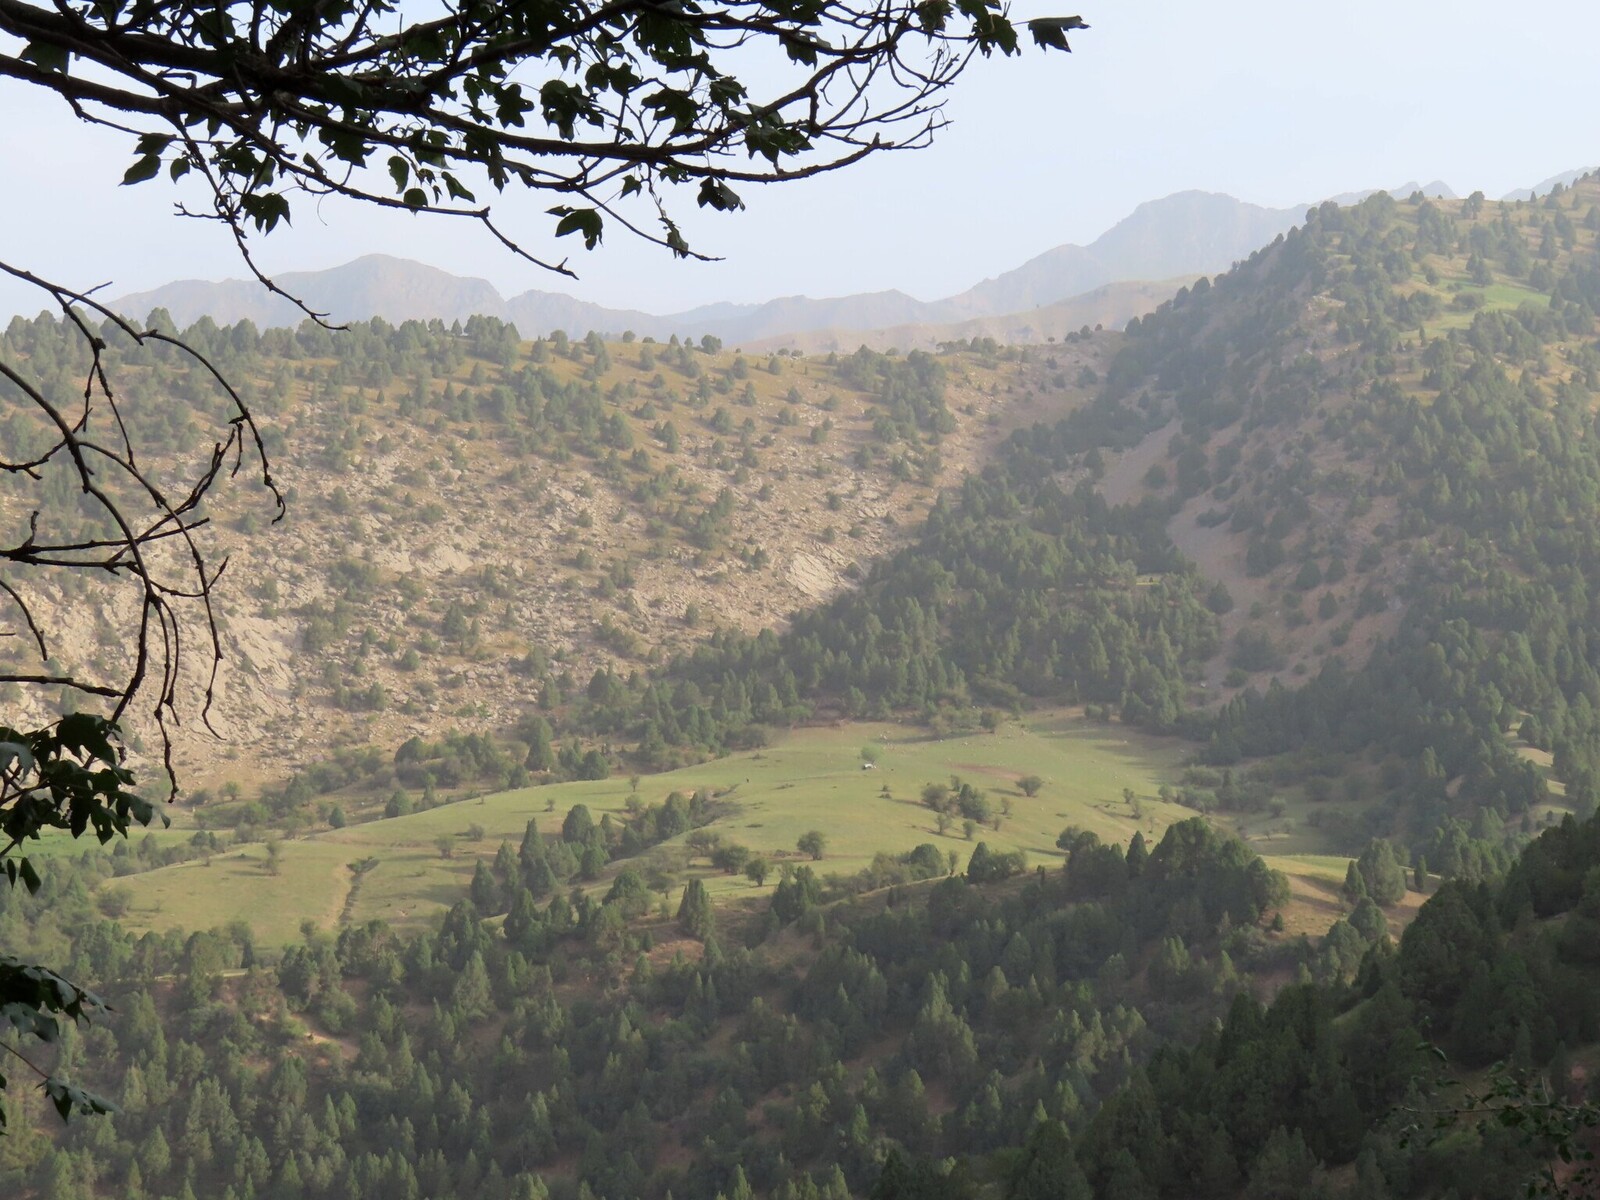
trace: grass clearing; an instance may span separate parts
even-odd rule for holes
[[[26,841],[18,849],[17,854],[40,860],[75,859],[86,853],[111,853],[123,840],[115,837],[102,846],[90,830],[82,838],[74,838],[68,831],[52,828],[41,831],[39,839]],[[171,827],[164,827],[158,818],[148,827],[132,825],[125,843],[131,851],[146,841],[163,848],[191,842],[197,831],[193,825],[180,825],[175,821]],[[168,811],[169,817],[178,815]]]
[[[1281,813],[1270,810],[1250,813],[1215,813],[1212,818],[1215,823],[1234,832],[1259,854],[1310,860],[1328,850],[1333,840],[1318,824],[1329,817],[1355,818],[1370,800],[1360,797],[1354,799],[1334,798],[1321,801],[1311,801],[1303,786],[1287,786],[1275,792],[1275,799],[1283,801]],[[1344,858],[1340,858],[1340,874],[1342,878]]]
[[[206,928],[245,919],[263,944],[280,945],[299,940],[301,923],[307,919],[324,928],[334,928],[353,874],[345,865],[349,857],[341,848],[320,838],[281,843],[277,874],[270,873],[265,845],[253,844],[232,849],[225,853],[114,880],[108,884],[128,893],[132,904],[119,920],[135,932]]]
[[[640,795],[655,804],[672,792],[709,789],[727,808],[709,828],[777,862],[805,863],[795,844],[807,830],[822,830],[828,845],[819,873],[855,874],[880,851],[899,854],[927,841],[965,861],[978,840],[1000,850],[1023,850],[1031,864],[1058,864],[1056,837],[1067,824],[1090,829],[1106,840],[1127,841],[1138,828],[1152,841],[1192,810],[1156,799],[1160,785],[1175,783],[1189,745],[1086,719],[1077,710],[1037,713],[996,731],[935,738],[918,729],[889,723],[852,723],[793,731],[771,746],[640,780]],[[519,843],[528,820],[555,835],[571,805],[585,803],[595,818],[624,816],[631,787],[625,778],[508,791],[280,843],[278,875],[268,872],[265,847],[254,844],[203,860],[117,879],[133,901],[122,922],[135,930],[194,929],[246,919],[264,945],[294,942],[305,920],[325,929],[379,917],[400,930],[424,927],[464,895],[477,861],[491,859],[501,841]],[[1311,804],[1294,792],[1284,817],[1215,818],[1238,832],[1274,867],[1290,875],[1293,900],[1284,913],[1288,931],[1318,936],[1345,910],[1339,892],[1348,858],[1320,853],[1326,843],[1305,819]],[[919,795],[927,782],[947,782],[955,774],[985,791],[996,811],[1007,801],[1013,809],[998,831],[983,826],[968,842],[958,820],[943,837]],[[698,876],[721,903],[763,903],[778,874],[759,890],[746,877],[713,870],[700,858],[684,869],[681,837],[636,859],[614,862],[591,888],[603,890],[623,867],[676,856],[678,884],[667,900],[675,908],[683,882]],[[1398,929],[1408,921],[1421,897],[1412,894],[1390,914]],[[1031,774],[1046,780],[1036,797],[1025,797],[1017,781]],[[350,866],[368,858],[377,864],[359,875]],[[863,748],[872,747],[876,763],[865,770]]]
[[[795,842],[810,829],[824,832],[828,850],[820,871],[853,874],[879,851],[902,853],[925,841],[958,853],[963,864],[978,839],[1003,850],[1022,849],[1034,863],[1059,861],[1055,837],[1069,823],[1124,842],[1141,826],[1151,839],[1191,812],[1155,799],[1158,787],[1174,781],[1187,744],[1085,719],[1073,712],[1049,712],[1004,725],[998,732],[936,738],[904,725],[863,723],[797,730],[769,747],[642,779],[639,793],[652,804],[672,792],[708,788],[731,807],[710,828],[762,855],[802,863]],[[281,843],[278,875],[269,874],[261,845],[117,880],[133,899],[123,923],[136,930],[196,929],[247,919],[265,945],[295,941],[303,920],[332,929],[345,911],[354,922],[379,917],[400,928],[423,926],[464,895],[477,860],[491,858],[502,840],[518,843],[529,819],[554,834],[571,805],[585,803],[596,817],[623,813],[631,789],[626,778],[509,791]],[[1008,799],[1013,809],[999,831],[980,829],[968,843],[958,822],[944,838],[937,834],[932,813],[917,800],[923,785],[954,774],[985,790],[996,809]],[[726,900],[762,894],[745,877],[713,872],[698,859],[690,871]],[[1031,774],[1046,780],[1037,797],[1026,798],[1016,781]],[[862,747],[877,747],[877,766],[863,770]],[[369,857],[378,863],[359,877],[347,865]],[[626,862],[613,864],[594,886],[603,889]],[[1123,798],[1124,787],[1135,792],[1138,815]],[[474,824],[485,832],[479,840],[468,836]]]
[[[1342,888],[1350,859],[1344,856],[1309,854],[1262,855],[1268,865],[1289,877],[1292,898],[1283,911],[1286,933],[1291,936],[1303,934],[1315,939],[1325,934],[1332,923],[1347,914],[1350,907],[1343,898]],[[1388,921],[1391,935],[1397,938],[1415,917],[1427,896],[1409,888],[1401,900],[1383,910]]]
[[[1550,301],[1550,295],[1509,282],[1497,281],[1479,287],[1464,275],[1456,279],[1462,293],[1474,293],[1482,296],[1481,306],[1474,309],[1458,309],[1451,305],[1452,296],[1445,296],[1446,310],[1426,323],[1430,329],[1464,329],[1469,327],[1479,311],[1515,310],[1526,303],[1548,308]]]

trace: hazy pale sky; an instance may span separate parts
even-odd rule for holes
[[[1592,0],[1530,0],[1515,8],[1482,0],[1357,0],[1319,6],[1287,0],[1082,0],[1016,14],[1080,11],[1093,28],[1075,35],[1073,55],[1035,53],[977,63],[956,86],[946,113],[954,124],[925,152],[885,155],[829,177],[745,191],[746,212],[699,215],[689,200],[679,211],[692,243],[725,262],[685,264],[616,230],[595,254],[572,250],[577,282],[548,274],[515,259],[472,224],[329,204],[297,211],[295,227],[257,241],[258,259],[271,271],[324,268],[373,251],[412,257],[456,273],[486,277],[507,295],[530,289],[566,292],[610,306],[668,312],[718,300],[755,301],[786,295],[824,296],[897,288],[925,300],[955,293],[1063,242],[1088,242],[1144,201],[1196,187],[1279,208],[1363,188],[1441,179],[1462,194],[1482,188],[1491,198],[1570,168],[1600,164],[1600,4]],[[228,236],[215,225],[172,216],[173,190],[160,181],[119,189],[132,150],[121,137],[81,126],[53,96],[12,83],[0,84],[0,259],[76,286],[111,282],[110,296],[174,280],[244,275]],[[500,201],[500,220],[539,253],[567,252],[547,242],[549,197]],[[36,295],[0,282],[0,314],[40,309]]]

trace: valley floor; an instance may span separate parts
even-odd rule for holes
[[[1124,844],[1139,829],[1153,845],[1167,826],[1194,813],[1157,797],[1161,787],[1175,785],[1190,744],[1088,719],[1073,709],[1033,713],[994,732],[937,737],[905,725],[866,722],[798,729],[765,748],[638,780],[640,797],[656,804],[671,792],[710,791],[721,811],[709,830],[778,864],[810,862],[795,845],[811,829],[825,834],[826,852],[818,873],[856,874],[881,852],[897,855],[929,842],[964,863],[979,840],[1000,851],[1022,850],[1030,865],[1058,866],[1057,835],[1070,824]],[[274,864],[264,844],[247,844],[207,858],[113,880],[128,906],[120,920],[134,930],[196,929],[245,920],[264,945],[298,941],[303,921],[328,929],[378,918],[399,929],[423,929],[463,896],[478,862],[492,859],[502,840],[517,846],[529,821],[554,836],[571,806],[583,803],[599,821],[607,813],[621,819],[632,791],[630,781],[621,777],[508,791],[279,843]],[[1269,863],[1294,878],[1296,903],[1286,917],[1293,931],[1320,934],[1341,912],[1336,892],[1348,860],[1305,852],[1316,849],[1315,835],[1298,837]],[[630,866],[670,879],[669,906],[690,878],[701,878],[720,905],[769,896],[777,873],[760,888],[691,854],[682,837],[612,865],[590,886],[603,891],[618,872]],[[947,781],[956,775],[986,792],[1000,819],[998,828],[979,828],[968,841],[959,821],[940,835],[933,812],[918,799],[925,783]],[[1270,855],[1276,833],[1242,822],[1242,835]],[[1045,780],[1036,797],[1027,797],[1017,782],[1033,774]],[[187,840],[190,831],[176,828],[157,837]]]

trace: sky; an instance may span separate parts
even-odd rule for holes
[[[608,306],[666,313],[717,301],[754,302],[789,295],[831,296],[898,288],[924,301],[954,294],[1064,242],[1088,243],[1142,202],[1187,189],[1215,191],[1278,208],[1344,192],[1440,178],[1462,195],[1479,188],[1492,198],[1572,168],[1600,165],[1600,92],[1596,77],[1600,6],[1592,0],[1529,0],[1516,8],[1480,0],[1351,0],[1327,6],[1280,0],[1071,0],[1063,7],[1031,0],[1014,17],[1080,12],[1093,28],[1074,35],[1072,55],[1037,52],[976,62],[955,86],[945,113],[952,123],[926,151],[882,155],[830,176],[743,191],[748,209],[734,214],[697,213],[688,197],[678,210],[693,245],[723,261],[689,264],[615,230],[596,253],[548,240],[547,196],[501,200],[498,219],[538,253],[570,253],[578,281],[552,275],[517,259],[471,222],[376,212],[340,202],[298,210],[294,226],[257,241],[254,252],[268,272],[328,268],[373,251],[417,259],[455,273],[486,278],[507,296],[531,289],[567,293]],[[245,275],[231,240],[219,226],[173,215],[174,190],[160,179],[131,189],[116,186],[133,155],[125,138],[80,125],[56,97],[14,82],[0,85],[0,260],[82,288],[105,283],[109,297],[185,278],[218,279]],[[35,292],[0,281],[0,316],[42,308]]]

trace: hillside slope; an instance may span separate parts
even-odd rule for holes
[[[1516,822],[1543,803],[1545,781],[1507,746],[1508,730],[1554,754],[1554,773],[1582,812],[1594,806],[1600,676],[1588,632],[1600,566],[1594,514],[1600,503],[1600,445],[1592,433],[1600,370],[1600,181],[1590,179],[1531,204],[1469,200],[1404,203],[1382,194],[1348,210],[1325,205],[1306,228],[1133,324],[1101,396],[1047,438],[1068,478],[1093,476],[1110,499],[1161,505],[1170,541],[1229,591],[1219,645],[1192,700],[1225,704],[1208,753],[1217,761],[1289,749],[1394,751],[1414,770],[1348,781],[1351,794],[1375,799],[1368,825],[1417,838],[1483,808]]]
[[[792,711],[913,715],[936,726],[973,720],[972,707],[1082,702],[1127,722],[1195,737],[1201,759],[1188,802],[1246,814],[1266,811],[1318,831],[1325,844],[1353,850],[1375,833],[1400,839],[1414,856],[1479,873],[1565,807],[1588,813],[1600,795],[1600,658],[1589,632],[1600,578],[1600,444],[1591,434],[1600,379],[1600,183],[1590,180],[1531,205],[1373,197],[1352,208],[1323,205],[1306,225],[1215,281],[1203,280],[1128,329],[1097,398],[1059,421],[1015,430],[985,471],[934,507],[915,544],[874,566],[862,588],[802,617],[776,638],[722,638],[646,680],[614,681],[583,715],[590,727],[620,736],[645,763],[675,744],[726,749],[750,726]]]
[[[747,342],[745,348],[754,353],[787,348],[807,355],[851,351],[863,345],[875,350],[935,350],[945,343],[987,339],[1006,345],[1039,345],[1063,341],[1068,334],[1088,328],[1121,329],[1131,318],[1144,315],[1172,296],[1178,288],[1194,281],[1188,277],[1152,282],[1114,282],[1056,303],[1006,315],[974,317],[958,321],[898,325],[885,328],[829,328],[800,333],[788,333]]]
[[[979,463],[1007,427],[1078,403],[1080,371],[1103,362],[1108,339],[1077,341],[1038,361],[990,346],[932,357],[753,358],[705,347],[559,339],[521,344],[494,318],[474,318],[458,333],[441,324],[363,325],[334,337],[308,326],[295,335],[197,325],[188,336],[240,385],[269,432],[277,477],[291,496],[288,520],[272,527],[253,493],[219,500],[213,560],[232,555],[220,599],[225,671],[215,722],[227,740],[221,749],[196,725],[178,731],[189,786],[264,782],[353,745],[376,744],[385,756],[409,736],[435,736],[454,726],[503,729],[540,701],[558,708],[605,666],[625,676],[724,627],[754,633],[845,589],[872,559],[903,544],[942,487]],[[159,456],[192,447],[214,397],[158,360],[119,344],[112,360],[142,452]],[[106,666],[114,652],[102,635],[121,609],[47,583],[38,598],[57,660],[67,667]],[[16,320],[4,336],[7,360],[55,371],[70,390],[82,349],[58,323]],[[54,466],[37,483],[7,475],[0,511],[16,521],[38,505],[73,525],[77,508],[47,502],[62,486]],[[31,444],[38,432],[24,405],[0,414],[17,445]]]

